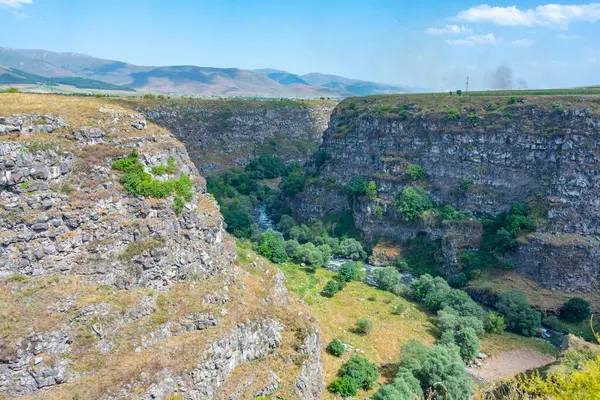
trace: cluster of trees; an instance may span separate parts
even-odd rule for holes
[[[369,390],[372,389],[379,378],[379,371],[377,365],[365,358],[353,354],[349,359],[340,369],[339,376],[330,384],[329,389],[331,392],[336,393],[343,397],[355,396],[359,389]]]
[[[471,378],[466,373],[459,349],[455,344],[439,344],[431,348],[416,340],[412,340],[402,347],[400,360],[398,364],[398,371],[392,384],[382,385],[374,395],[373,400],[397,400],[414,399],[423,397],[441,399],[469,399],[473,390]]]
[[[362,270],[362,262],[346,262],[341,265],[339,270],[332,280],[328,281],[320,294],[326,297],[332,297],[344,288],[349,281],[360,281],[364,278],[364,274]]]

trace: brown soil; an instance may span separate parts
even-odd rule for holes
[[[530,349],[520,349],[505,352],[496,357],[491,357],[483,362],[483,367],[476,369],[475,372],[487,381],[493,381],[498,379],[512,376],[535,368],[542,367],[556,360],[552,357]]]

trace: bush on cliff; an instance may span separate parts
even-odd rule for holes
[[[346,188],[348,193],[352,196],[361,196],[366,194],[367,188],[367,183],[363,177],[358,175],[352,175],[351,179]]]
[[[425,171],[421,166],[413,164],[409,164],[405,169],[404,174],[412,181],[416,181],[420,180],[425,179],[426,175]]]
[[[396,203],[399,213],[408,221],[420,218],[426,210],[433,208],[434,204],[426,191],[421,186],[409,186],[404,188],[402,192],[396,201]]]

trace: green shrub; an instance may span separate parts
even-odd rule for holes
[[[257,252],[271,261],[275,263],[282,263],[287,261],[288,257],[285,246],[285,242],[282,234],[278,232],[274,232],[273,230],[269,230],[260,236]]]
[[[584,320],[590,317],[591,313],[590,306],[589,302],[584,299],[578,297],[574,297],[565,302],[561,310],[560,317],[568,321],[575,322],[579,322]]]
[[[365,335],[369,334],[372,330],[373,328],[373,324],[371,320],[367,319],[358,319],[355,324],[355,331],[359,334]]]
[[[422,187],[416,186],[409,186],[404,188],[396,202],[398,210],[406,220],[410,221],[421,217],[424,212],[434,207],[433,202],[427,193]]]
[[[296,240],[287,240],[284,245],[285,247],[286,254],[287,254],[289,258],[293,258],[296,252],[296,251],[300,245],[298,241]]]
[[[335,296],[335,294],[339,292],[340,290],[339,286],[337,281],[333,280],[329,280],[321,292],[321,295],[325,297],[331,298]]]
[[[328,388],[332,393],[336,393],[343,397],[347,397],[354,396],[357,394],[359,386],[355,380],[348,376],[344,376],[337,378],[332,382]]]
[[[352,379],[358,386],[360,388],[367,390],[371,389],[375,384],[379,378],[379,371],[377,365],[365,358],[353,354],[349,359],[340,369],[340,374],[342,377],[346,376]]]
[[[377,220],[381,220],[383,217],[383,212],[384,212],[383,208],[379,205],[376,205],[374,209],[374,216]]]
[[[366,194],[367,188],[367,183],[364,178],[358,175],[353,175],[351,179],[346,188],[348,193],[352,196],[361,196]]]
[[[477,121],[477,116],[473,113],[472,112],[468,114],[467,118],[470,123],[476,123]]]
[[[425,171],[422,167],[418,165],[410,164],[405,169],[404,174],[412,181],[416,181],[425,179],[426,175]]]
[[[507,103],[510,105],[522,102],[523,100],[522,98],[511,96],[509,98]]]
[[[448,119],[453,121],[457,121],[458,120],[460,116],[460,112],[458,109],[454,108],[453,108],[448,111],[447,116]]]
[[[175,197],[173,201],[173,209],[177,215],[180,215],[183,210],[184,204],[184,203],[183,199],[179,196],[175,196]]]
[[[327,351],[332,355],[336,356],[337,357],[341,357],[345,352],[345,348],[342,342],[338,339],[334,339],[328,344],[327,349]]]
[[[378,193],[376,184],[374,181],[370,181],[367,185],[365,190],[366,196],[372,199],[376,198]]]
[[[338,273],[341,279],[347,282],[354,281],[360,281],[364,278],[364,274],[362,270],[362,263],[358,262],[344,262],[340,267]]]
[[[146,99],[155,99],[156,96],[152,94],[148,93],[144,95],[143,98]]]
[[[153,179],[151,175],[145,172],[143,165],[138,160],[139,154],[134,148],[129,156],[114,161],[112,165],[113,169],[124,172],[120,180],[127,192],[131,195],[158,198],[166,198],[174,192],[187,201],[191,201],[193,196],[193,184],[189,177],[181,172],[179,179],[172,178],[165,180],[159,180]]]
[[[396,286],[400,284],[401,280],[400,274],[396,268],[392,267],[386,267],[384,268],[377,268],[374,273],[374,278],[376,286],[381,290],[392,292]]]
[[[398,305],[393,306],[392,310],[392,314],[396,315],[400,315],[404,313],[406,309],[406,307],[405,306],[401,304],[396,304]]]
[[[303,263],[309,266],[315,267],[321,267],[325,265],[329,262],[331,255],[331,250],[328,245],[315,246],[314,244],[309,242],[301,245],[297,247],[294,257],[295,261],[299,263]]]
[[[463,95],[462,94],[462,89],[461,91],[460,89],[456,91],[456,94],[459,96]]]
[[[554,315],[552,315],[543,319],[543,324],[546,325],[552,329],[556,330],[559,329],[561,323],[558,317]]]
[[[20,89],[13,87],[9,87],[4,90],[3,93],[11,93],[15,94],[22,93]]]
[[[506,328],[506,324],[503,316],[495,312],[487,312],[485,316],[484,323],[484,328],[487,333],[499,334],[503,332]]]
[[[534,336],[536,329],[540,326],[541,320],[541,314],[530,307],[523,293],[516,290],[511,290],[502,293],[496,306],[498,310],[505,318],[507,329],[526,336]]]
[[[301,166],[297,165],[292,166],[290,172],[282,178],[282,181],[280,182],[279,187],[283,194],[287,196],[293,197],[300,193],[303,190],[308,178],[305,174]]]

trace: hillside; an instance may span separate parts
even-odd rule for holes
[[[348,79],[336,76],[327,76],[331,79],[320,85],[288,72],[268,69],[254,71],[235,68],[217,68],[193,66],[138,66],[119,61],[101,59],[74,53],[60,53],[41,50],[28,50],[0,48],[0,65],[35,75],[48,78],[83,78],[136,89],[137,91],[179,95],[216,96],[227,97],[310,98],[327,97],[340,98],[355,95],[382,93],[401,93],[411,90],[402,87]]]
[[[307,308],[284,288],[282,274],[260,258],[249,264],[237,259],[234,241],[226,233],[218,205],[206,192],[205,182],[189,158],[184,146],[167,130],[147,121],[144,115],[106,99],[0,93],[0,331],[0,397],[36,399],[104,399],[125,398],[148,399],[253,398],[274,393],[285,398],[320,399],[323,385],[319,332]]]

